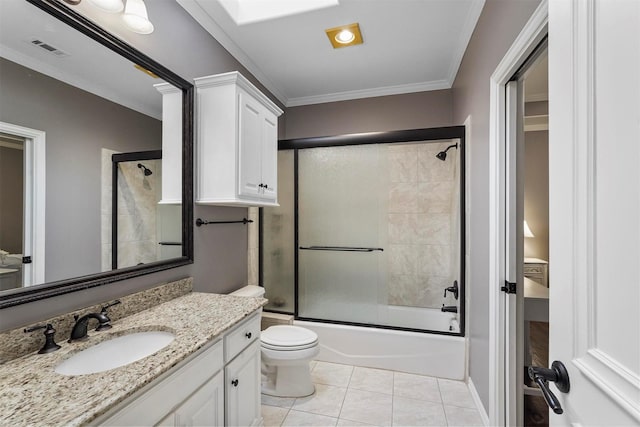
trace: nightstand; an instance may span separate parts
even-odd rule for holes
[[[526,258],[525,256],[524,261],[523,272],[524,276],[537,282],[547,287],[549,286],[548,281],[548,261],[537,258]]]

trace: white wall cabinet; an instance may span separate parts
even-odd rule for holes
[[[201,426],[257,426],[262,424],[260,400],[260,311],[241,322],[224,335],[223,339],[211,344],[194,354],[98,419],[91,425],[122,426],[157,425],[166,427]]]
[[[283,111],[238,72],[231,72],[222,74],[195,79],[196,93],[196,165],[196,203],[203,204],[241,206],[277,206],[277,160],[278,118]]]

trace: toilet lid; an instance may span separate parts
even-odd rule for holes
[[[263,346],[271,348],[275,347],[280,348],[306,348],[316,343],[318,339],[318,337],[316,333],[305,328],[289,325],[278,325],[276,326],[272,326],[263,331],[260,336]]]

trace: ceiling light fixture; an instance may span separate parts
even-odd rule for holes
[[[358,23],[355,23],[347,25],[341,26],[325,30],[326,33],[333,47],[338,48],[361,44],[363,43],[363,40]]]
[[[120,12],[124,9],[124,5],[122,0],[89,0],[89,2],[98,8],[106,12],[111,13],[116,13]]]
[[[153,24],[149,21],[146,7],[143,0],[127,0],[124,12],[123,19],[128,28],[132,31],[141,34],[149,34],[153,32],[154,28]]]

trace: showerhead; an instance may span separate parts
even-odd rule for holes
[[[436,154],[436,158],[437,158],[442,161],[445,161],[447,156],[447,151],[452,148],[458,148],[458,144],[454,144],[449,146],[444,150]]]
[[[137,164],[138,168],[139,168],[143,169],[144,175],[144,176],[148,176],[152,174],[153,172],[142,164],[140,163]]]

